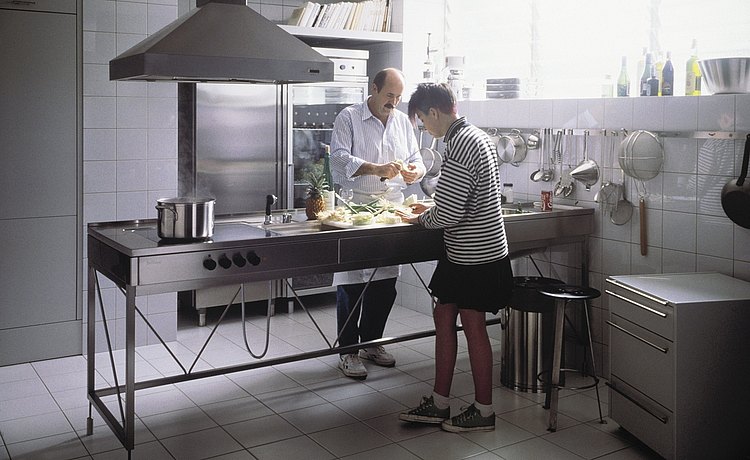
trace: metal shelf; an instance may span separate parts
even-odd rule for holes
[[[750,132],[744,131],[667,131],[648,130],[659,137],[668,138],[716,139],[733,140],[745,138]],[[579,135],[584,135],[587,131],[590,137],[601,136],[621,136],[623,131],[618,130],[594,128],[580,129],[552,128],[553,133],[562,129],[566,134]],[[509,133],[513,129],[517,129],[522,134],[537,134],[548,128],[509,128],[487,127],[482,129],[486,131],[495,130],[499,133]],[[627,130],[629,132],[636,130]]]

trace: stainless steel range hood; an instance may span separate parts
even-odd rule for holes
[[[110,80],[183,81],[210,82],[295,83],[333,81],[333,63],[304,43],[248,7],[243,0],[198,0],[196,9],[176,20],[110,61]]]

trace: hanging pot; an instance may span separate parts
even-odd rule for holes
[[[722,207],[729,218],[738,225],[750,229],[750,182],[746,182],[748,168],[748,164],[750,159],[750,134],[748,134],[745,142],[743,159],[740,174],[738,178],[725,184],[722,190],[721,201]]]
[[[527,152],[527,146],[525,141],[521,135],[519,129],[512,129],[510,133],[501,135],[497,144],[497,150],[499,159],[505,163],[509,163],[514,166],[518,166],[525,159]]]
[[[158,237],[164,239],[183,240],[187,241],[194,240],[202,240],[212,237],[214,232],[214,211],[215,199],[204,197],[178,197],[176,198],[158,199],[156,207],[158,214]]]

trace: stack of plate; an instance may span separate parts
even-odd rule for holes
[[[521,90],[520,78],[488,78],[486,81],[486,97],[496,99],[506,99],[519,98]]]

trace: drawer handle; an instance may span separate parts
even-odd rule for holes
[[[623,296],[608,290],[605,290],[605,294],[606,293],[631,304],[636,306],[649,312],[657,315],[663,318],[667,318],[667,314],[659,311],[627,298]]]
[[[620,283],[613,279],[607,278],[606,281],[619,287],[635,294],[646,298],[660,304],[664,306],[668,305],[668,301],[659,298],[648,294],[628,286]]]
[[[658,420],[664,424],[667,424],[668,420],[668,416],[661,416],[653,413],[646,407],[641,403],[625,393],[618,389],[613,385],[609,382],[605,382],[606,385],[614,391],[628,400],[650,415]]]
[[[665,354],[667,354],[669,350],[668,348],[663,348],[635,334],[616,324],[611,322],[612,321],[607,320],[606,323],[611,326],[644,343],[652,347]]]

